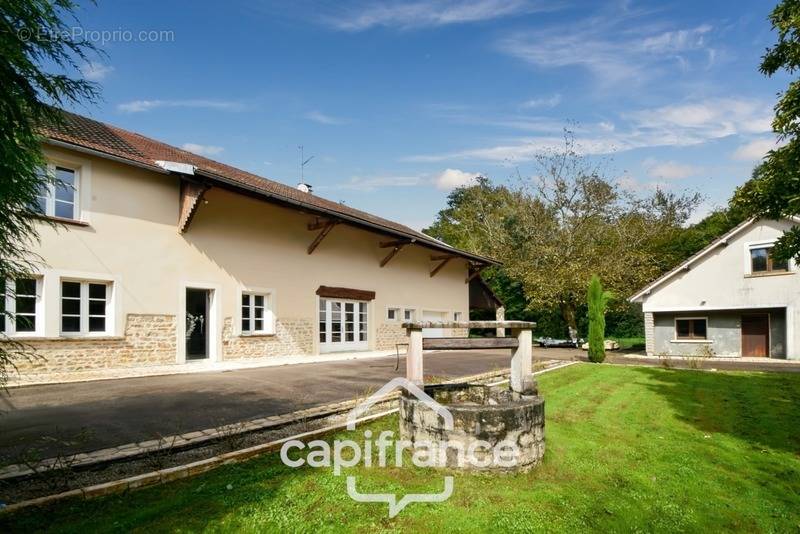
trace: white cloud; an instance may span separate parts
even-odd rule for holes
[[[338,125],[345,124],[349,121],[347,119],[336,117],[317,111],[310,111],[303,116],[307,119],[316,122],[320,124],[329,125]]]
[[[160,108],[188,108],[209,109],[225,111],[241,111],[244,107],[240,102],[217,100],[190,99],[186,100],[137,100],[120,104],[116,107],[119,111],[127,113],[134,113],[145,112]]]
[[[669,189],[669,184],[658,181],[640,182],[634,178],[628,175],[624,175],[616,180],[617,185],[622,189],[633,193],[650,192],[660,189],[662,190]]]
[[[784,143],[779,143],[773,138],[767,138],[765,139],[757,139],[749,142],[738,147],[732,155],[732,159],[743,161],[757,161],[762,159],[769,151],[777,148]]]
[[[650,177],[671,180],[681,179],[696,175],[703,170],[699,167],[680,163],[673,161],[660,161],[648,158],[642,162],[642,166]]]
[[[425,176],[411,176],[388,176],[366,177],[357,176],[342,184],[338,184],[330,188],[341,189],[347,189],[361,191],[372,191],[379,189],[390,187],[411,187],[425,184]]]
[[[323,16],[322,22],[338,30],[355,32],[381,26],[403,29],[412,29],[434,27],[483,21],[525,13],[551,11],[559,7],[557,2],[522,0],[422,0],[414,2],[392,1],[367,2],[348,7],[336,14]]]
[[[605,154],[641,148],[665,146],[691,146],[734,135],[747,135],[770,132],[771,106],[767,101],[738,98],[722,98],[683,103],[623,113],[617,123],[604,122],[587,124],[574,128],[581,151],[586,154]],[[465,149],[446,153],[408,156],[406,161],[433,162],[453,160],[485,160],[499,162],[514,162],[530,160],[543,151],[563,148],[563,136],[554,134],[552,130],[539,129],[542,135],[523,137],[491,146]]]
[[[693,64],[707,68],[710,56],[707,36],[712,32],[712,27],[706,24],[692,28],[665,31],[661,25],[647,25],[638,20],[638,13],[617,13],[610,15],[593,17],[571,22],[567,25],[550,25],[544,29],[514,32],[498,41],[495,46],[502,52],[541,68],[554,68],[575,67],[587,70],[593,75],[600,87],[621,85],[637,85],[663,74],[664,68],[677,62],[683,70],[690,70]]]
[[[434,181],[435,186],[441,190],[451,190],[460,187],[474,184],[480,175],[476,173],[471,173],[455,169],[450,169],[448,168],[437,176]]]
[[[535,98],[527,101],[522,104],[522,108],[552,108],[557,106],[561,102],[562,98],[560,94],[556,93],[549,97]]]
[[[189,152],[204,156],[211,156],[216,155],[222,152],[225,149],[222,147],[211,145],[205,145],[193,143],[184,143],[180,148]]]
[[[705,24],[695,28],[686,30],[669,31],[643,39],[641,44],[641,48],[646,51],[656,53],[673,53],[688,50],[692,50],[703,47],[705,34],[713,30],[710,25]]]
[[[114,71],[114,67],[96,62],[88,62],[81,67],[80,71],[87,80],[92,81],[101,81],[107,77],[107,75]]]

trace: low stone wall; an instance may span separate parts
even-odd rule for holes
[[[175,317],[170,315],[148,315],[127,314],[124,337],[76,338],[52,338],[23,341],[40,357],[29,360],[15,360],[19,372],[37,374],[61,373],[105,368],[168,364],[175,363],[176,345],[176,326]]]
[[[395,350],[397,344],[407,344],[409,339],[404,328],[403,329],[400,322],[394,322],[390,323],[380,323],[376,330],[376,339],[375,350]]]
[[[409,341],[409,337],[406,332],[406,329],[401,326],[402,322],[395,322],[391,323],[381,323],[377,329],[376,343],[375,350],[395,350],[397,344],[407,344]],[[446,337],[468,337],[469,331],[466,327],[461,329],[450,329],[445,332]]]
[[[233,333],[232,322],[231,318],[226,318],[223,325],[222,360],[230,360],[267,357],[272,356],[308,355],[313,353],[314,324],[310,319],[277,319],[276,324],[276,333],[272,335],[238,336]]]

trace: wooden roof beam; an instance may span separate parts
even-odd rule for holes
[[[320,232],[309,246],[307,252],[310,256],[314,251],[324,239],[337,224],[339,224],[339,221],[332,220],[334,221],[328,221],[322,226]],[[312,230],[312,224],[309,224],[309,230]]]
[[[335,219],[329,219],[320,217],[316,217],[314,222],[308,223],[307,228],[310,231],[322,230],[328,225],[333,222],[338,223],[342,221]]]
[[[191,222],[206,192],[210,187],[209,185],[188,180],[180,180],[179,212],[178,229],[180,233],[185,233],[188,229]]]
[[[379,248],[395,248],[401,246],[403,247],[416,241],[415,239],[400,239],[402,240],[385,241],[379,242]]]
[[[439,272],[452,260],[454,256],[446,256],[444,257],[440,257],[441,262],[430,272],[430,277],[433,277]]]
[[[387,256],[383,258],[383,259],[380,263],[380,267],[382,268],[389,263],[389,261],[393,258],[404,248],[410,244],[407,240],[406,242],[397,242],[394,244],[392,249]],[[381,244],[382,249],[387,247],[383,247],[383,244]]]
[[[465,278],[465,283],[469,283],[471,281],[476,277],[479,276],[482,271],[490,265],[487,264],[481,264],[477,265],[469,265],[469,273],[466,279]]]

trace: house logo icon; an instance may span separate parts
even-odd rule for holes
[[[364,401],[360,403],[349,412],[347,419],[347,429],[353,431],[356,426],[356,421],[374,405],[399,388],[404,389],[440,416],[444,423],[444,429],[453,430],[453,416],[444,406],[437,402],[422,390],[418,385],[403,377],[395,377]],[[423,502],[432,503],[445,501],[453,494],[454,476],[443,476],[444,488],[441,493],[417,493],[407,494],[400,497],[391,493],[362,493],[357,490],[356,477],[348,474],[346,482],[348,495],[357,502],[374,503],[387,503],[389,507],[389,517],[392,518],[399,514],[405,507],[414,502]]]

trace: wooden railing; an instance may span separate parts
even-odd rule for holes
[[[402,324],[409,336],[409,345],[406,357],[406,376],[410,381],[423,385],[423,350],[466,350],[500,348],[511,349],[510,382],[512,391],[525,393],[535,389],[532,374],[532,333],[535,323],[519,321],[453,321],[435,322],[422,321]],[[512,337],[486,338],[452,337],[448,338],[423,338],[423,329],[429,328],[442,329],[503,328],[511,330]]]

